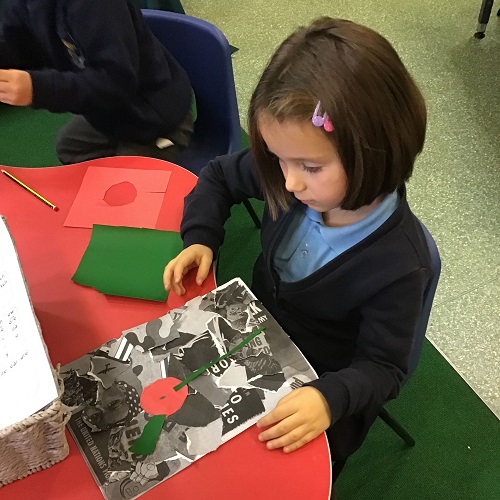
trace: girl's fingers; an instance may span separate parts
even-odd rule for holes
[[[271,449],[283,448],[287,446],[292,446],[296,443],[298,443],[308,434],[309,430],[306,425],[302,425],[297,427],[293,427],[290,431],[274,439],[267,441],[266,444],[267,449],[273,450]]]
[[[174,259],[167,264],[164,271],[163,278],[166,291],[173,291],[178,295],[183,295],[186,291],[182,281],[184,277],[193,267],[198,267],[196,279],[198,285],[202,284],[208,275],[212,263],[213,253],[209,248],[202,245],[192,245],[183,251]]]
[[[210,271],[211,265],[212,263],[210,259],[206,258],[202,258],[199,266],[196,278],[196,281],[197,285],[202,285],[203,281],[204,282],[208,275]]]

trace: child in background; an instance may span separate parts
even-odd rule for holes
[[[261,235],[262,252],[254,266],[252,289],[318,372],[319,379],[290,393],[279,402],[276,408],[257,423],[267,448],[293,452],[326,430],[331,447],[334,480],[348,458],[361,444],[384,402],[397,396],[408,369],[409,358],[431,266],[428,248],[419,222],[407,204],[405,186],[424,143],[427,113],[423,97],[390,43],[375,31],[346,20],[321,18],[289,36],[272,56],[252,96],[249,115],[251,149],[213,160],[202,171],[195,189],[186,197],[181,232],[185,249],[167,265],[164,275],[165,288],[181,295],[185,292],[182,279],[189,270],[198,266],[197,281],[201,285],[224,239],[223,227],[233,205],[252,197],[266,200]]]
[[[0,1],[2,8],[0,20],[0,103],[44,109],[54,113],[70,112],[75,116],[59,130],[56,142],[56,152],[61,163],[70,164],[102,157],[131,155],[146,156],[172,161],[188,146],[193,132],[193,119],[191,111],[192,90],[187,74],[168,51],[152,34],[143,18],[137,0],[9,0],[4,2]]]

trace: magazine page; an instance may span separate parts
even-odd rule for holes
[[[306,360],[275,320],[240,279],[235,279],[205,295],[193,299],[180,308],[170,311],[164,316],[125,331],[120,339],[114,339],[61,369],[66,384],[63,402],[74,409],[69,428],[84,456],[105,498],[113,500],[134,498],[188,466],[252,425],[265,414],[273,409],[278,401],[292,390],[317,377]]]

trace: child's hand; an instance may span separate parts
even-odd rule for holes
[[[213,260],[213,252],[209,247],[198,244],[194,244],[185,249],[174,259],[169,262],[166,267],[163,276],[164,286],[167,291],[173,290],[178,295],[182,295],[186,292],[181,279],[186,275],[188,271],[195,267],[199,267],[196,278],[196,284],[201,285],[207,277]]]
[[[27,106],[31,104],[33,93],[31,76],[28,72],[20,70],[9,69],[7,70],[0,70],[0,101],[10,105]]]
[[[279,401],[275,409],[256,423],[258,428],[272,426],[259,435],[259,440],[267,441],[266,445],[268,449],[282,448],[285,453],[291,452],[310,442],[328,428],[331,424],[331,414],[327,403],[324,397],[317,389],[308,386],[296,389]]]

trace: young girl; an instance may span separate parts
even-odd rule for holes
[[[204,168],[194,189],[187,197],[181,231],[185,250],[167,265],[164,275],[165,287],[180,295],[185,292],[182,279],[188,270],[197,266],[197,283],[202,284],[223,241],[223,226],[232,205],[252,197],[266,200],[261,236],[262,250],[254,268],[252,289],[318,372],[319,379],[290,393],[256,425],[263,430],[259,437],[269,449],[296,450],[326,430],[329,438],[336,477],[347,457],[359,447],[385,401],[396,397],[408,369],[408,361],[430,271],[430,258],[421,226],[407,204],[405,186],[425,140],[426,108],[421,94],[390,43],[370,29],[345,20],[322,18],[288,36],[271,58],[253,94],[249,114],[251,149],[216,159]]]

